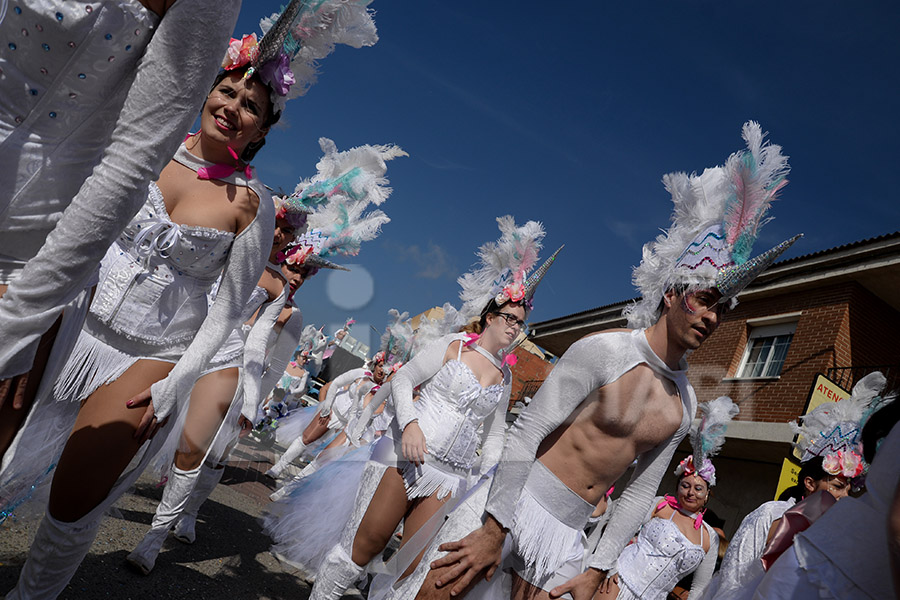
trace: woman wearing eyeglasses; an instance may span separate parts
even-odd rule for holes
[[[438,511],[444,502],[466,491],[468,476],[485,472],[500,459],[505,431],[505,416],[510,396],[511,374],[503,350],[512,345],[521,331],[536,283],[524,277],[536,261],[544,228],[534,221],[517,228],[511,216],[498,219],[503,236],[496,244],[485,244],[480,250],[481,268],[460,278],[464,315],[478,315],[469,332],[446,335],[426,346],[394,375],[391,385],[396,416],[387,432],[376,443],[357,492],[355,506],[339,541],[321,560],[310,600],[337,599],[363,572],[367,564],[382,553],[398,525],[403,522],[404,544]],[[291,560],[290,545],[283,542],[277,549]],[[476,448],[482,446],[481,470],[476,467]],[[413,404],[413,390],[418,386],[421,395]],[[415,569],[416,560],[406,571]]]

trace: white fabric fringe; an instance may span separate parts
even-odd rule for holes
[[[581,531],[571,528],[558,520],[546,509],[537,502],[528,491],[524,489],[518,500],[512,529],[514,544],[514,551],[529,567],[529,580],[534,581],[541,581],[552,576],[567,559],[573,547],[581,541]]]
[[[460,483],[465,481],[458,476],[440,470],[427,463],[417,466],[411,463],[407,463],[402,472],[406,489],[407,497],[411,499],[429,497],[437,492],[437,499],[442,500],[448,496],[455,497],[460,491]]]

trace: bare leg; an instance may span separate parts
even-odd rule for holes
[[[311,444],[324,436],[329,431],[328,426],[330,418],[321,417],[317,415],[311,421],[303,432],[302,437],[303,443],[307,445]]]
[[[441,500],[437,498],[437,491],[433,495],[426,498],[419,498],[414,501],[412,509],[404,522],[404,533],[400,548],[403,548],[412,537],[441,507],[449,498],[449,496]],[[399,578],[402,579],[410,575],[416,567],[427,549],[427,546],[418,554],[416,558],[409,566]]]
[[[326,450],[339,447],[343,445],[347,442],[347,437],[344,431],[342,431],[323,449],[323,453]]]
[[[185,471],[199,468],[230,406],[236,392],[239,379],[239,368],[229,368],[207,374],[199,379],[192,390],[188,412],[183,429],[180,448],[175,455],[175,466]]]
[[[381,481],[361,521],[352,545],[351,558],[356,565],[365,566],[376,556],[383,552],[400,522],[407,513],[411,504],[407,498],[403,477],[398,468],[389,468],[382,477]]]
[[[152,384],[164,378],[173,367],[170,363],[152,360],[140,360],[129,368],[122,376],[108,385],[102,386],[84,401],[75,424],[58,463],[52,482],[48,510],[53,517],[63,522],[73,522],[86,515],[106,498],[117,480],[139,449],[141,444],[133,436],[146,408],[127,408],[125,402],[131,397],[145,390]]]
[[[534,586],[523,579],[517,573],[513,573],[512,580],[512,591],[511,596],[512,600],[550,600],[549,592],[545,591],[540,588]]]

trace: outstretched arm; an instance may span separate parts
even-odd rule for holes
[[[262,381],[269,341],[273,336],[273,329],[281,313],[286,301],[288,291],[286,286],[275,299],[264,304],[258,313],[249,333],[244,347],[243,366],[243,403],[241,414],[252,423],[256,417],[258,406],[262,399]]]
[[[178,0],[166,12],[137,67],[137,72],[111,135],[109,144],[90,177],[86,180],[37,255],[28,262],[23,272],[11,285],[0,301],[0,380],[27,372],[31,367],[40,337],[51,327],[62,311],[91,281],[104,254],[144,202],[149,182],[158,178],[160,171],[172,157],[199,111],[212,83],[236,22],[240,6],[240,0]]]
[[[324,402],[320,403],[319,408],[319,415],[324,418],[329,416],[338,392],[358,379],[367,375],[368,371],[364,368],[356,368],[348,371],[335,378],[330,384]]]

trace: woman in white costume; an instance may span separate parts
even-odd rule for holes
[[[274,231],[274,210],[269,195],[246,163],[261,146],[269,126],[276,121],[293,79],[288,64],[301,48],[294,40],[294,33],[307,33],[309,21],[294,29],[296,16],[330,20],[333,15],[300,13],[303,2],[292,2],[259,44],[245,37],[226,59],[226,70],[209,95],[201,115],[201,133],[182,146],[157,183],[151,185],[143,208],[107,253],[90,313],[74,350],[54,389],[54,406],[83,403],[54,473],[48,509],[11,598],[55,597],[67,583],[92,543],[105,509],[132,484],[162,442],[162,437],[147,443],[173,410],[183,410],[197,377],[236,326],[264,266]],[[207,311],[207,293],[221,274],[216,300]],[[57,453],[45,449],[51,460]]]
[[[773,599],[873,599],[890,598],[893,590],[888,555],[887,524],[900,475],[897,432],[888,435],[897,419],[896,395],[881,397],[886,381],[881,373],[875,372],[863,378],[854,386],[851,396],[836,403],[825,403],[804,416],[800,426],[794,426],[798,436],[797,447],[803,451],[803,458],[822,456],[824,469],[848,480],[865,475],[866,493],[858,498],[844,497],[837,503],[821,503],[826,512],[818,514],[806,513],[812,525],[797,519],[792,523],[776,523],[772,529],[771,539],[762,554],[767,571],[761,578],[751,582],[744,598]],[[798,504],[797,509],[817,497],[811,494],[809,498]],[[875,454],[877,448],[878,455],[869,469],[867,463]],[[775,552],[789,544],[780,555]]]
[[[294,318],[302,330],[302,314],[293,315],[289,307],[282,321],[287,294],[286,281],[279,267],[272,263],[294,238],[294,232],[305,227],[306,215],[305,206],[278,197],[275,202],[277,208],[275,234],[265,270],[252,293],[241,317],[243,325],[233,330],[225,344],[220,348],[191,391],[190,403],[168,435],[167,443],[156,459],[161,471],[168,474],[161,501],[158,506],[149,531],[135,550],[128,555],[127,560],[146,575],[150,572],[168,531],[181,512],[201,474],[201,466],[209,455],[213,441],[222,429],[233,432],[248,430],[255,419],[262,391],[261,386],[266,354],[273,329],[281,329],[289,318]],[[231,436],[223,433],[222,439],[230,440]]]
[[[676,497],[668,496],[657,499],[647,521],[643,525],[634,543],[626,547],[617,560],[617,575],[613,577],[609,592],[599,596],[623,599],[664,600],[680,579],[693,572],[693,579],[689,598],[697,599],[702,595],[712,576],[718,553],[718,537],[713,528],[703,521],[703,514],[708,500],[710,488],[716,484],[715,469],[710,459],[723,446],[726,426],[740,409],[729,398],[721,397],[697,407],[702,414],[700,426],[691,431],[691,442],[695,452],[680,463],[675,472],[679,479]]]
[[[826,491],[837,500],[847,497],[851,488],[851,477],[857,468],[858,460],[852,466],[852,472],[846,472],[836,459],[836,451],[844,446],[836,441],[811,443],[818,439],[824,441],[829,432],[836,432],[833,422],[818,420],[813,416],[808,427],[804,427],[806,435],[813,433],[811,437],[804,436],[799,439],[797,447],[803,453],[797,484],[782,494],[783,499],[765,503],[744,518],[730,543],[720,568],[702,597],[706,600],[749,600],[764,573],[762,557],[768,541],[772,538],[783,515],[799,501],[820,491]],[[851,411],[859,417],[864,409],[879,392],[884,385],[884,378],[879,374],[872,374],[862,379],[854,388],[850,398],[842,401],[845,406],[834,405],[826,408],[838,408],[840,413],[845,413],[844,406],[853,407]],[[795,430],[799,433],[801,429],[794,423]],[[811,430],[823,426],[822,431]],[[839,414],[831,411],[832,416]],[[849,450],[843,449],[845,455]]]
[[[423,349],[393,377],[391,393],[396,414],[391,428],[375,445],[360,484],[353,513],[337,545],[326,554],[318,570],[310,599],[340,598],[344,590],[360,576],[368,563],[383,551],[400,522],[404,524],[404,540],[408,540],[451,497],[464,493],[475,462],[477,445],[484,447],[480,469],[488,469],[498,460],[502,447],[511,378],[502,350],[514,342],[523,325],[530,296],[526,275],[535,264],[544,232],[540,224],[533,221],[517,228],[511,216],[498,219],[502,235],[500,241],[480,248],[481,268],[461,278],[465,313],[478,315],[479,335],[472,337],[466,334],[448,335]],[[420,400],[413,405],[412,390],[421,385]],[[476,432],[482,425],[484,433],[480,440]]]
[[[34,0],[12,0],[0,25],[0,154],[4,165],[0,172],[0,456],[6,453],[28,415],[39,386],[43,392],[52,385],[80,331],[101,257],[145,201],[147,187],[171,158],[200,109],[213,80],[240,7],[238,0],[143,0],[111,3]]]

